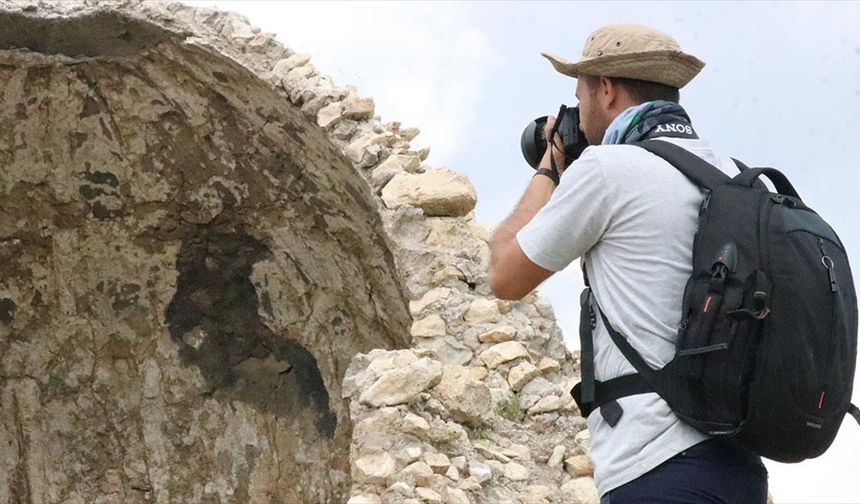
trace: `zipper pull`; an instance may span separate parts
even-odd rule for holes
[[[819,247],[821,251],[822,255],[821,261],[827,270],[830,284],[831,291],[835,293],[837,290],[837,283],[834,268],[835,270],[833,261],[831,257],[827,255],[824,246],[824,240],[819,237],[818,239]]]
[[[699,213],[701,214],[707,211],[707,210],[709,206],[711,195],[711,191],[707,191],[707,192],[701,205]]]

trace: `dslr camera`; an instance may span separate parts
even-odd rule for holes
[[[556,147],[563,148],[565,155],[564,168],[568,166],[579,157],[588,144],[584,134],[579,126],[580,120],[579,107],[569,107],[561,105],[552,133],[559,133],[563,145]],[[526,161],[533,169],[537,169],[541,159],[548,145],[544,130],[547,120],[547,116],[542,116],[529,123],[523,132],[521,138],[521,150]]]

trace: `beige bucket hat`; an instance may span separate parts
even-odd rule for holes
[[[614,24],[599,28],[587,38],[580,61],[574,63],[548,53],[540,53],[549,60],[558,72],[576,78],[580,75],[589,75],[628,78],[660,83],[680,88],[690,82],[706,64],[692,55],[684,53],[677,42],[670,36],[656,29],[636,24]]]

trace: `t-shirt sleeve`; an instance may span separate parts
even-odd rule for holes
[[[612,190],[592,149],[587,149],[564,173],[559,184],[548,203],[517,233],[516,238],[525,255],[535,264],[552,271],[560,271],[573,261],[583,255],[596,244],[607,230],[612,216],[611,194]]]

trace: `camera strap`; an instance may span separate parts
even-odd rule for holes
[[[564,149],[555,144],[555,136],[559,129],[560,125],[568,107],[564,104],[562,104],[557,114],[555,122],[547,138],[548,150],[554,148],[564,153]],[[556,178],[553,179],[557,186],[561,177],[555,162],[555,158],[550,150],[550,156],[551,170]]]

